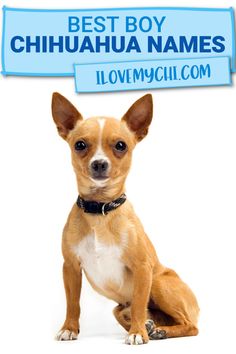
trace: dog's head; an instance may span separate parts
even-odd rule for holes
[[[64,97],[58,93],[54,93],[52,99],[52,115],[60,136],[67,141],[70,146],[72,154],[72,163],[76,174],[79,190],[81,195],[93,197],[94,192],[100,191],[107,197],[117,195],[121,192],[131,164],[132,152],[137,142],[141,141],[148,134],[148,129],[152,119],[152,97],[149,93],[136,101],[128,110],[121,120],[104,117],[95,117],[84,120],[82,116],[74,106]]]

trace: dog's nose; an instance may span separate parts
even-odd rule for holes
[[[108,165],[109,166],[107,161],[102,159],[98,160],[96,160],[92,162],[91,167],[92,171],[96,173],[94,174],[100,175],[104,175],[105,171],[106,173],[108,169]]]

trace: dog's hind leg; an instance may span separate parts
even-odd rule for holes
[[[147,315],[146,327],[149,337],[149,339],[162,339],[166,338],[166,331],[160,329],[161,326],[173,326],[175,323],[173,319],[169,316],[160,310],[158,309],[153,308],[153,306],[152,301],[150,301],[148,310]]]
[[[199,310],[196,298],[190,289],[178,276],[175,272],[167,268],[163,273],[153,277],[153,281],[151,291],[151,296],[147,310],[146,321],[146,328],[150,339],[160,339],[185,336],[194,336],[198,334],[197,323]],[[131,324],[131,309],[130,305],[117,305],[113,311],[116,318],[126,331],[129,331]]]
[[[153,308],[159,309],[170,318],[174,321],[166,325],[165,323],[161,324],[157,319],[153,318],[156,326],[156,338],[151,339],[159,339],[161,334],[162,338],[178,337],[185,336],[193,336],[198,334],[197,324],[199,309],[196,298],[190,289],[178,276],[172,269],[166,269],[164,272],[153,277],[153,280],[151,292],[151,300]],[[155,334],[152,335],[155,337]]]

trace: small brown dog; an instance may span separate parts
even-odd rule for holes
[[[79,194],[77,202],[72,208],[63,232],[62,247],[64,259],[63,273],[67,302],[67,310],[65,323],[57,335],[57,340],[69,340],[76,339],[79,332],[80,300],[82,269],[93,288],[101,294],[119,303],[114,310],[114,314],[119,323],[128,331],[126,344],[140,344],[147,343],[149,339],[158,339],[174,337],[198,335],[197,325],[199,310],[196,298],[190,289],[173,270],[165,267],[159,262],[154,248],[146,234],[141,223],[124,193],[125,188],[124,184],[131,165],[132,152],[136,144],[146,136],[152,119],[152,96],[147,94],[134,103],[120,121],[113,118],[96,117],[83,120],[82,116],[70,102],[58,93],[54,93],[52,101],[52,114],[60,136],[69,143],[72,154],[72,162],[77,179]]]

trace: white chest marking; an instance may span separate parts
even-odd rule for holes
[[[79,245],[74,247],[73,249],[79,259],[80,259],[82,268],[83,268],[88,276],[98,287],[103,288],[106,283],[110,281],[118,286],[122,286],[123,280],[123,276],[124,266],[121,260],[122,250],[121,246],[113,245],[107,245],[97,241],[96,237],[94,235],[90,235],[85,237],[82,241],[80,241]]]

